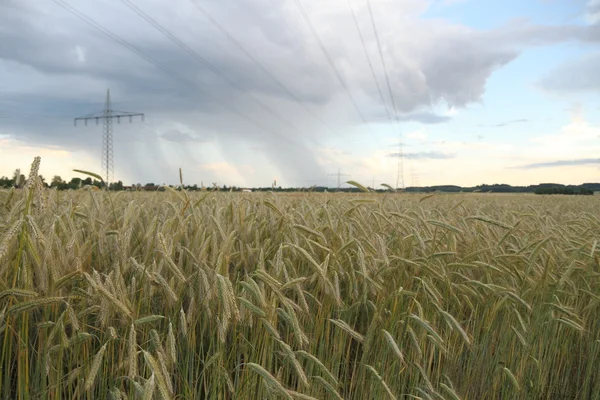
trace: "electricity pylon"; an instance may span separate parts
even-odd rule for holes
[[[412,186],[415,187],[419,187],[420,185],[419,177],[417,173],[414,171],[414,167],[412,166],[411,167]]]
[[[402,136],[400,133],[400,137],[398,153],[397,168],[396,189],[404,189],[404,182],[403,159],[404,158],[403,149]]]
[[[349,177],[350,175],[341,173],[339,168],[338,167],[338,172],[335,174],[328,174],[328,176],[337,176],[337,183],[338,183],[337,188],[338,190],[341,186],[341,177],[343,176],[347,176]]]
[[[101,167],[102,175],[104,175],[105,183],[107,190],[112,177],[114,170],[113,133],[113,119],[116,119],[119,125],[121,117],[129,117],[129,122],[132,122],[133,117],[137,116],[141,116],[142,121],[144,121],[144,113],[139,113],[118,111],[111,109],[110,90],[107,90],[105,106],[101,116],[92,114],[87,116],[75,118],[74,123],[75,127],[78,121],[84,121],[87,127],[88,120],[95,120],[97,126],[101,119],[103,122],[103,139],[102,148]]]

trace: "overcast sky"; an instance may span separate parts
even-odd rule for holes
[[[101,111],[109,88],[114,110],[145,113],[146,118],[114,124],[115,178],[126,183],[177,183],[181,166],[185,183],[268,187],[275,178],[281,186],[336,185],[338,170],[363,184],[396,183],[400,137],[403,145],[403,186],[445,184],[474,185],[484,183],[533,184],[543,182],[571,183],[600,182],[600,0],[369,0],[353,0],[0,0],[0,175],[11,176],[16,167],[26,171],[35,155],[42,156],[41,173],[49,179],[57,174],[70,179],[75,168],[100,172],[102,125],[73,126],[73,118]]]

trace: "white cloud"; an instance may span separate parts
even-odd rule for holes
[[[256,173],[257,173],[255,165],[249,164],[236,164],[224,161],[216,162],[201,164],[193,170],[195,180],[197,173],[210,172],[212,179],[218,181],[220,185],[227,184],[225,185],[246,186],[256,178]],[[267,177],[261,177],[260,178],[263,183],[267,180]],[[204,185],[208,184],[205,180]]]
[[[595,24],[600,23],[600,0],[589,0],[586,7],[587,11],[585,17],[586,21],[590,24]]]
[[[84,47],[80,46],[75,46],[75,52],[77,60],[80,63],[85,63],[86,59],[86,50]]]
[[[571,122],[563,127],[560,132],[553,134],[535,136],[530,139],[533,145],[533,156],[529,159],[535,159],[536,162],[541,162],[559,160],[571,158],[588,158],[597,157],[600,153],[600,127],[591,125],[584,117],[581,107],[577,107],[571,111]]]
[[[413,131],[408,133],[404,135],[407,139],[414,139],[422,142],[426,140],[428,136],[423,129],[418,129],[420,130]]]
[[[546,91],[560,95],[576,93],[598,93],[600,90],[600,60],[600,51],[592,51],[574,59],[568,61],[550,71],[536,84]]]
[[[458,110],[457,108],[453,106],[454,107],[449,107],[443,114],[446,116],[453,116],[457,115],[459,111]]]
[[[422,151],[414,153],[421,156],[404,159],[405,182],[408,186],[413,180],[413,173],[416,177],[421,186],[447,184],[454,184],[466,186],[487,183],[506,183],[514,185],[527,185],[545,182],[572,184],[598,181],[600,164],[591,162],[600,156],[600,126],[594,125],[585,119],[581,106],[571,109],[571,121],[553,133],[534,136],[523,143],[513,143],[499,139],[480,141],[432,140],[428,141]],[[353,176],[362,177],[364,183],[371,184],[371,175],[375,175],[378,181],[394,184],[396,179],[397,158],[388,156],[396,151],[391,148],[386,151],[376,151],[353,162],[338,159],[339,165],[342,171],[351,171]],[[411,132],[410,136],[419,137],[419,131]],[[444,155],[453,157],[445,159]],[[539,168],[532,168],[538,164]]]

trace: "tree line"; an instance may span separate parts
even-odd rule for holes
[[[436,192],[458,193],[464,192],[501,193],[533,193],[541,195],[555,194],[574,195],[591,195],[595,192],[600,192],[600,183],[585,183],[581,185],[566,185],[551,183],[543,183],[538,185],[520,186],[513,186],[506,184],[484,184],[471,187],[465,187],[454,185],[445,185],[418,187],[407,187],[402,190],[406,192],[423,192],[427,193]],[[75,177],[68,181],[63,180],[60,176],[56,175],[48,182],[40,175],[42,182],[44,186],[61,190],[78,189],[87,185],[103,188],[103,182],[89,177],[84,179]],[[268,191],[279,192],[299,192],[303,191],[318,192],[336,191],[345,192],[358,192],[357,187],[331,188],[323,186],[301,187],[292,187],[270,186],[264,187],[251,188],[252,191],[264,192]],[[223,185],[219,186],[215,183],[206,187],[202,184],[169,186],[190,191],[206,190],[211,191],[243,191],[249,189],[240,187]],[[109,190],[137,190],[158,191],[165,190],[161,185],[156,185],[151,182],[144,185],[138,183],[126,187],[121,180],[109,184]],[[25,184],[26,178],[17,168],[11,178],[4,176],[0,177],[0,188],[21,187]],[[368,187],[370,191],[383,193],[390,191],[381,187],[377,188]]]
[[[59,190],[78,189],[87,185],[95,186],[99,188],[103,188],[103,183],[100,181],[89,177],[84,179],[75,177],[68,181],[63,180],[60,176],[55,175],[49,183],[43,175],[38,175],[42,182],[43,186],[52,188],[56,188]],[[4,176],[0,176],[0,187],[7,188],[12,187],[21,188],[25,183],[27,178],[18,168],[13,174],[12,178]],[[110,184],[108,189],[115,190],[123,190],[124,186],[122,181],[118,181]]]
[[[579,185],[567,185],[552,183],[541,183],[541,184],[525,186],[513,186],[506,184],[491,184],[493,185],[484,184],[471,187],[464,187],[453,185],[446,185],[423,187],[406,187],[405,192],[434,192],[438,191],[443,192],[471,192],[494,193],[533,193],[541,195],[546,194],[584,195],[592,195],[596,192],[600,192],[600,183],[586,183]]]

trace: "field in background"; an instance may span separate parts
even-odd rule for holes
[[[204,193],[168,192],[150,193],[58,192],[40,188],[35,182],[22,191],[0,191],[0,394],[1,398],[70,399],[74,398],[161,399],[600,399],[600,203],[597,197],[500,196],[485,194],[423,195]]]

